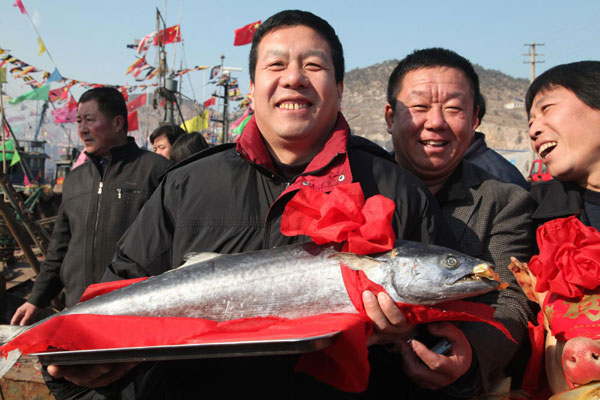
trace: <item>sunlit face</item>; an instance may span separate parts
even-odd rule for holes
[[[161,135],[154,140],[153,143],[154,152],[168,159],[170,155],[171,147],[172,147],[166,135]]]
[[[343,87],[343,83],[336,83],[334,67],[330,48],[326,40],[311,28],[304,26],[294,26],[269,32],[262,39],[258,47],[256,68],[254,81],[251,86],[257,124],[265,140],[276,153],[278,149],[283,148],[303,150],[314,146],[330,134],[340,109]]]
[[[540,156],[552,176],[560,181],[572,181],[583,187],[598,190],[600,186],[600,110],[592,108],[579,99],[573,92],[561,86],[557,86],[549,90],[541,91],[533,98],[529,121],[529,134],[533,148]]]
[[[91,100],[78,105],[76,120],[78,128],[78,132],[86,152],[99,157],[108,157],[111,146],[112,147],[126,143],[126,134],[123,130],[123,126],[124,120],[122,116],[109,117],[99,110],[96,100]]]
[[[478,121],[477,114],[474,109],[474,96],[469,82],[463,72],[454,68],[440,67],[414,69],[407,73],[402,80],[395,107],[386,104],[385,115],[388,131],[392,136],[397,161],[426,182],[445,180],[454,170],[460,162],[469,145]]]

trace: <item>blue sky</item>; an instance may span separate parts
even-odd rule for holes
[[[124,72],[134,60],[135,52],[125,45],[155,30],[157,7],[163,13],[169,26],[180,22],[184,43],[184,53],[180,46],[168,45],[170,66],[175,52],[176,68],[180,65],[181,55],[185,54],[184,67],[220,64],[220,55],[225,54],[225,65],[243,68],[237,75],[243,94],[249,91],[247,59],[250,46],[233,47],[234,30],[256,20],[264,20],[277,11],[288,8],[299,8],[313,12],[329,21],[336,30],[344,47],[347,70],[369,66],[392,58],[401,58],[414,49],[436,46],[452,49],[483,67],[496,69],[516,77],[529,78],[530,70],[527,57],[521,55],[530,51],[522,44],[533,42],[546,44],[537,51],[546,55],[538,58],[545,63],[536,65],[538,74],[553,65],[585,59],[600,59],[600,1],[590,0],[569,2],[528,0],[482,1],[405,1],[305,0],[301,4],[282,1],[264,1],[254,2],[231,0],[226,2],[179,0],[106,0],[100,1],[22,0],[63,76],[83,81],[119,85],[136,83]],[[3,0],[0,6],[0,47],[10,50],[12,55],[36,67],[51,71],[55,67],[46,53],[38,57],[37,35],[28,18],[12,5],[15,0]],[[210,96],[214,88],[210,84],[203,90],[203,72],[193,72],[183,76],[183,93],[200,101]],[[10,79],[6,91],[13,96],[29,91],[21,81]],[[149,61],[155,65],[151,51]]]

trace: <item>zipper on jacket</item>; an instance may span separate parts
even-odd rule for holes
[[[117,198],[120,199],[122,198],[122,190],[118,188],[116,189],[117,193]]]
[[[103,181],[100,181],[99,184],[97,194],[100,195],[102,194],[103,185]]]

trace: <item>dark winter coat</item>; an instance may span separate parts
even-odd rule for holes
[[[131,137],[125,145],[111,148],[103,178],[98,158],[90,157],[90,161],[83,164],[69,173],[63,184],[62,199],[47,254],[28,301],[37,306],[46,307],[64,286],[66,295],[65,302],[67,307],[76,304],[87,286],[99,282],[106,270],[114,254],[117,241],[133,221],[158,184],[161,177],[171,164],[168,160],[163,157],[139,148]]]

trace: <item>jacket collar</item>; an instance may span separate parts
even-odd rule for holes
[[[541,183],[539,189],[541,189],[543,184],[547,186],[544,197],[539,200],[538,206],[532,214],[532,218],[537,219],[550,219],[575,215],[580,216],[583,208],[582,189],[578,185],[568,182],[565,183],[555,180],[545,183]],[[534,186],[531,192],[539,190]]]
[[[312,187],[319,190],[327,190],[338,184],[353,182],[347,155],[347,145],[350,132],[349,126],[342,114],[338,113],[337,120],[331,133],[320,152],[312,159],[302,174],[296,178],[292,185],[288,189],[298,188],[302,185]],[[237,152],[247,161],[265,168],[272,173],[276,173],[271,156],[268,151],[260,131],[259,131],[254,115],[247,124],[236,146]]]
[[[130,155],[132,151],[139,149],[133,137],[127,136],[127,142],[121,145],[111,147],[109,150],[109,158],[113,160],[118,159],[124,158],[125,156]],[[100,157],[95,156],[85,151],[84,151],[87,156],[91,159],[95,161],[99,161]]]

